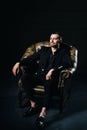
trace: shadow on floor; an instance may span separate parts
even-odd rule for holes
[[[71,98],[67,103],[65,106],[63,115],[60,116],[59,113],[59,111],[57,107],[57,101],[53,101],[53,103],[52,107],[48,110],[46,118],[46,124],[47,124],[45,129],[48,130],[87,130],[87,87],[86,82],[76,82],[73,84],[74,86],[72,90]],[[18,108],[17,95],[17,84],[16,80],[14,80],[10,82],[12,83],[3,83],[1,88],[0,95],[0,123],[1,123],[0,127],[1,130],[3,129],[7,129],[11,130],[15,129],[20,130],[38,130],[38,129],[35,124],[35,121],[39,114],[39,113],[31,117],[23,118],[23,116],[22,115],[25,109],[20,109]]]

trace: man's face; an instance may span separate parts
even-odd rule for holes
[[[57,34],[51,34],[50,39],[50,46],[53,47],[57,47],[58,45],[59,43],[60,45],[60,36]]]

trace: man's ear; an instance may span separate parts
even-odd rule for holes
[[[60,38],[60,42],[61,44],[63,40],[61,36]]]

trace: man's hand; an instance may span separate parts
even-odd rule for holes
[[[13,75],[16,76],[16,74],[20,73],[19,72],[20,63],[18,62],[13,66],[12,71]]]
[[[54,70],[55,69],[50,69],[46,75],[46,80],[50,80],[52,76],[52,74]]]

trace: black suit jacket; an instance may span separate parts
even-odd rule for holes
[[[33,64],[34,66],[37,62],[38,61],[39,61],[38,68],[36,70],[37,73],[41,73],[45,72],[44,73],[48,71],[50,71],[46,69],[46,66],[48,62],[49,57],[52,52],[51,51],[51,47],[47,47],[43,46],[39,51],[35,53],[31,56],[27,58],[24,58],[24,59],[20,61],[20,65],[24,65],[25,67],[25,65],[30,67],[31,70],[35,68],[34,67]],[[65,47],[64,43],[63,45],[62,43],[59,49],[58,49],[55,55],[55,59],[53,65],[52,69],[53,67],[55,70],[55,71],[60,69],[60,68],[62,69],[67,68],[72,66],[71,60],[70,57],[69,48]]]

